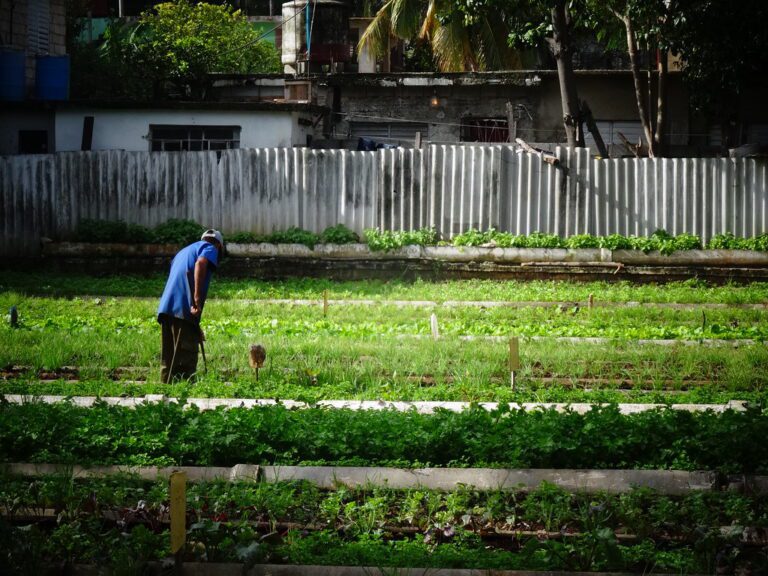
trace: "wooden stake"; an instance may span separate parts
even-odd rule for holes
[[[176,569],[180,571],[184,552],[186,537],[186,528],[185,524],[186,518],[186,474],[182,472],[173,472],[170,477],[170,526],[171,552],[175,555]]]
[[[594,296],[593,294],[589,294],[588,299],[588,308],[591,309],[593,308],[594,304]]]
[[[437,316],[433,313],[431,316],[430,321],[432,335],[434,340],[439,340],[439,332]]]
[[[324,317],[326,317],[328,312],[328,291],[326,288],[323,293],[323,313]]]

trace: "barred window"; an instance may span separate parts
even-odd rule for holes
[[[508,128],[508,123],[506,118],[478,118],[466,117],[462,119],[460,131],[460,138],[462,142],[503,143],[508,142],[509,131]]]
[[[150,151],[200,151],[234,149],[240,147],[241,126],[212,126],[190,125],[149,125],[149,131]]]

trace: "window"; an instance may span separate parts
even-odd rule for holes
[[[239,148],[241,127],[237,126],[161,125],[150,125],[149,129],[150,151],[199,151],[232,149]]]
[[[27,42],[29,50],[32,54],[47,54],[49,50],[50,17],[50,0],[29,0],[27,19]]]
[[[508,123],[506,118],[463,118],[460,130],[460,140],[463,142],[487,142],[504,143],[508,142]]]
[[[375,140],[380,140],[386,143],[397,143],[412,144],[414,143],[417,132],[421,132],[422,138],[426,138],[428,134],[428,124],[412,122],[350,122],[350,137],[354,139],[361,138],[365,138]]]

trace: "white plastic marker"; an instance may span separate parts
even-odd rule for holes
[[[433,313],[431,316],[430,321],[432,335],[434,340],[439,340],[439,332],[437,316]]]
[[[515,371],[520,370],[519,347],[519,341],[518,337],[510,337],[509,342],[509,361],[510,381],[511,387],[514,391],[515,385]]]

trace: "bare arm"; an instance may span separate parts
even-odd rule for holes
[[[204,281],[207,274],[208,266],[208,259],[201,256],[196,260],[194,271],[194,284],[193,301],[191,304],[191,314],[196,317],[200,315],[202,306],[204,302],[202,294]]]

